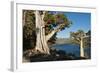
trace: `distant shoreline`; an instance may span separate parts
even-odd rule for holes
[[[71,43],[71,39],[69,38],[57,38],[56,41],[55,45],[56,44],[70,44]]]

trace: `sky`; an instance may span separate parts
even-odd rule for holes
[[[70,32],[76,32],[76,31],[81,29],[82,30],[85,32],[88,32],[86,31],[91,30],[91,13],[84,13],[80,12],[82,13],[76,12],[67,12],[63,14],[66,16],[71,22],[72,20],[72,26],[71,24],[70,28],[65,28],[65,30],[63,30],[57,33],[57,38],[69,38],[70,36]]]

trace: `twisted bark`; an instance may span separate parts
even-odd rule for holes
[[[36,33],[37,38],[36,39],[36,45],[35,49],[41,53],[48,54],[50,54],[48,45],[47,44],[47,43],[45,35],[45,29],[43,28],[45,25],[43,19],[44,16],[41,16],[39,12],[40,11],[36,11],[35,13],[36,21],[36,27],[38,30]]]
[[[49,54],[50,54],[50,50],[48,46],[47,42],[56,32],[60,31],[61,27],[63,24],[60,25],[54,29],[51,33],[46,36],[45,34],[45,30],[44,26],[45,28],[45,23],[43,19],[44,19],[45,14],[45,10],[41,16],[38,10],[37,12],[36,10],[35,15],[36,19],[36,23],[35,23],[36,25],[36,29],[38,29],[36,32],[36,37],[37,35],[36,41],[36,45],[35,49],[40,52],[42,53]]]

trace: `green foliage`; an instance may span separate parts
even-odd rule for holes
[[[45,24],[45,28],[49,30],[49,32],[45,34],[49,34],[50,31],[55,30],[52,28],[57,28],[55,27],[60,26],[60,30],[64,30],[66,27],[69,28],[71,26],[72,22],[68,20],[68,18],[64,15],[63,11],[62,13],[57,12],[59,13],[54,12],[56,13],[56,14],[48,12],[47,11],[44,18]]]
[[[86,48],[90,48],[91,46],[91,31],[90,30],[87,32],[86,33],[82,30],[78,30],[77,32],[70,32],[70,38],[72,39],[72,43],[76,44],[80,44],[80,41],[81,37],[84,37],[83,39],[83,47]],[[87,37],[84,36],[89,36]]]
[[[25,13],[25,18],[23,17],[23,20],[25,24],[23,24],[23,50],[25,50],[30,49],[35,47],[36,36],[35,32],[34,28],[35,30],[35,18],[34,11],[30,10],[23,10],[23,15],[24,17],[24,11]]]
[[[55,19],[53,15],[48,13],[48,11],[45,15],[44,20],[46,24],[47,25],[51,24],[55,22]]]
[[[29,48],[30,49],[35,47],[36,41],[36,32],[38,32],[38,28],[35,27],[35,17],[34,10],[23,10],[23,49],[25,50]],[[71,21],[69,21],[67,17],[62,13],[56,13],[58,14],[49,13],[52,11],[46,11],[44,19],[45,25],[44,29],[45,27],[45,35],[47,35],[53,31],[54,29],[55,28],[59,26],[60,26],[60,30],[64,30],[67,26],[67,28],[70,27],[71,23]],[[49,39],[48,44],[54,44],[56,40],[56,34],[54,34],[50,40]],[[40,15],[44,14],[43,13],[43,11],[40,11]]]
[[[85,34],[89,36],[91,35],[91,30],[90,30]]]
[[[90,48],[91,46],[91,32],[90,29],[87,33],[86,31],[86,35],[90,37],[86,37],[84,40],[84,48]]]
[[[76,32],[70,32],[70,37],[76,40],[77,41],[79,41],[83,36],[84,38],[85,34],[83,30],[79,30]]]

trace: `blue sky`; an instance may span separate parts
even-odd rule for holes
[[[86,32],[91,29],[91,13],[86,13],[72,12],[67,12],[65,13],[64,13],[67,18],[72,21],[73,24],[72,24],[70,28],[66,28],[66,29],[57,33],[57,38],[69,38],[70,36],[70,32],[72,32],[70,31],[75,32],[80,29]]]

